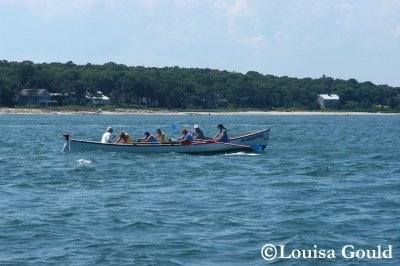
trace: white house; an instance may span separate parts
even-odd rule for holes
[[[339,101],[340,98],[339,97],[337,94],[319,94],[318,101],[322,109],[328,108],[332,107],[333,104]]]
[[[101,91],[98,91],[96,96],[88,93],[86,95],[86,99],[88,100],[89,104],[93,105],[97,105],[110,104],[110,99],[109,97],[104,95]]]

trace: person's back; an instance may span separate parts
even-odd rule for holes
[[[112,136],[113,129],[110,127],[108,127],[106,131],[103,135],[101,141],[101,143],[112,143],[113,135]]]
[[[120,134],[118,140],[114,143],[125,144],[131,144],[133,143],[133,139],[129,134],[124,132],[120,132]]]
[[[133,143],[133,139],[128,133],[127,136],[126,144],[132,144]]]
[[[133,142],[133,138],[127,133],[125,133],[125,135],[122,139],[120,143],[127,144],[132,144]]]

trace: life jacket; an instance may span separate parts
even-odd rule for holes
[[[205,139],[205,136],[202,130],[198,129],[200,130],[198,131],[195,130],[192,134],[192,135],[195,139],[199,139],[201,140]]]
[[[230,143],[230,140],[227,134],[227,133],[226,129],[224,129],[220,131],[219,135],[220,135],[224,136],[217,141],[221,142]]]
[[[219,142],[223,142],[228,143],[230,142],[230,140],[226,135],[222,137],[219,141]]]
[[[182,137],[183,140],[180,143],[183,145],[192,145],[192,144],[194,140],[193,136],[189,134],[187,134],[183,136]]]
[[[128,133],[127,136],[126,143],[128,144],[132,144],[133,143],[133,139]]]
[[[193,141],[191,140],[182,140],[180,143],[183,145],[192,145],[193,143]]]
[[[167,137],[166,138],[165,134],[157,134],[156,136],[157,140],[161,143],[168,143],[169,141]]]
[[[194,141],[194,137],[192,135],[188,134],[187,134],[183,136],[182,137],[183,140],[187,140]]]

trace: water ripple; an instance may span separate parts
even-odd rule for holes
[[[193,117],[143,116],[17,116],[0,116],[0,122],[13,135],[19,132],[31,132],[21,144],[19,140],[0,140],[0,214],[1,265],[266,265],[259,253],[265,243],[283,244],[297,248],[318,246],[327,249],[338,249],[346,243],[361,247],[391,244],[396,252],[400,249],[398,223],[400,216],[400,168],[398,163],[400,142],[398,137],[400,117],[326,116],[196,116],[196,122]],[[172,119],[176,124],[185,125],[200,124],[210,134],[221,121],[233,132],[272,127],[270,144],[266,152],[210,155],[155,154],[145,155],[93,152],[77,154],[64,154],[60,152],[63,140],[47,136],[71,132],[82,139],[98,139],[107,125],[115,125],[116,130],[128,130],[138,137],[144,129],[165,128],[167,135],[175,137],[176,132],[170,131]],[[339,259],[335,261],[317,260],[308,264],[355,265],[360,261]],[[392,260],[360,263],[398,265],[400,261],[398,256]],[[305,261],[279,260],[270,264],[304,265]],[[37,139],[46,139],[47,143],[38,143]]]

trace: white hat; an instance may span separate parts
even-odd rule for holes
[[[108,127],[106,131],[111,133],[113,130],[111,127]]]
[[[194,129],[198,129],[199,127],[199,125],[195,124],[194,127]]]

